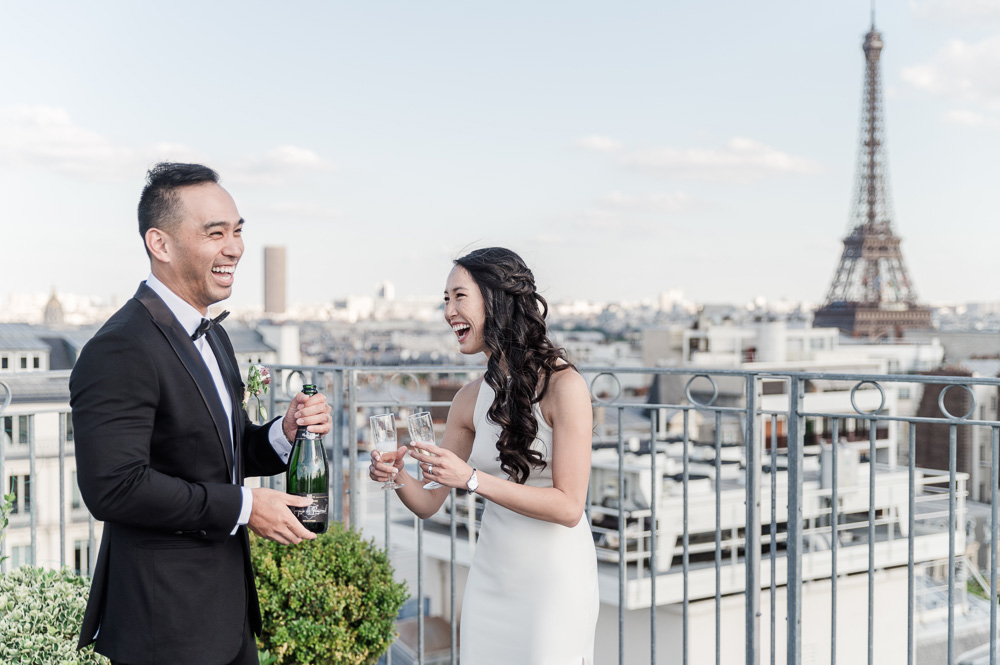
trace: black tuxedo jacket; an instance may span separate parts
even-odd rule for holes
[[[242,506],[241,490],[232,480],[233,461],[227,419],[212,379],[198,350],[163,301],[143,283],[137,292],[84,347],[69,379],[79,487],[86,506],[105,525],[79,644],[80,648],[96,640],[96,650],[116,661],[131,663],[228,663],[237,656],[247,619],[254,633],[259,635],[261,622],[245,526],[231,536]],[[268,426],[252,425],[240,402],[244,388],[229,338],[219,326],[209,332],[224,377],[234,397],[233,433],[239,477],[281,473],[285,466],[268,441]]]

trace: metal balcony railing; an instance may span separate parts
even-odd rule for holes
[[[1000,380],[963,377],[761,372],[728,370],[581,367],[592,391],[595,420],[592,470],[587,509],[597,549],[602,606],[595,663],[849,663],[959,663],[960,654],[980,649],[979,661],[996,665],[997,604],[966,593],[976,587],[987,597],[997,599],[998,487],[1000,424],[994,411],[985,420],[976,405],[994,403]],[[461,584],[474,548],[482,498],[455,490],[437,515],[420,521],[367,479],[367,416],[374,412],[432,410],[440,432],[453,391],[482,372],[481,368],[422,366],[380,367],[276,366],[266,400],[269,414],[281,413],[301,383],[317,383],[333,405],[334,427],[329,437],[332,512],[388,548],[399,574],[415,582],[416,616],[400,621],[401,638],[386,657],[390,663],[457,663]],[[67,402],[32,403],[18,397],[16,376],[0,374],[0,479],[19,496],[0,558],[12,547],[21,547],[17,563],[65,567],[70,556],[82,572],[92,571],[101,525],[75,504],[72,422]],[[987,461],[971,453],[977,428],[987,430],[992,444]],[[899,391],[923,396],[917,413],[900,413]],[[985,558],[968,535],[975,519],[983,523]],[[51,382],[66,382],[69,374],[48,372]],[[788,384],[782,391],[761,388],[776,381]],[[264,481],[280,489],[281,477]],[[981,503],[966,504],[973,491]]]

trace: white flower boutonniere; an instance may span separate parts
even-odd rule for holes
[[[251,397],[255,398],[257,403],[257,411],[258,419],[262,421],[267,420],[267,412],[262,403],[261,396],[266,394],[268,390],[268,386],[271,382],[271,377],[269,368],[260,364],[251,364],[248,373],[247,386],[244,395],[244,409],[248,408],[249,401]]]

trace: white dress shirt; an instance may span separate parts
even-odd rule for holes
[[[151,273],[146,280],[146,285],[162,299],[188,335],[192,335],[205,317],[196,309],[174,293]],[[208,341],[204,335],[193,342],[203,359],[216,387],[221,405],[227,414],[230,437],[230,445],[232,448],[232,402],[227,384],[224,379],[216,357]],[[291,450],[291,446],[284,434],[282,427],[282,419],[277,419],[268,431],[270,444],[283,462],[287,463]],[[252,510],[253,495],[248,487],[241,487],[243,499],[241,511],[236,525],[231,533],[234,535],[238,526],[247,524]],[[235,468],[231,470],[233,483],[237,479]]]

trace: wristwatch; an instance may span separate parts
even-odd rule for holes
[[[467,483],[467,487],[470,493],[474,493],[478,490],[479,484],[475,468],[474,467],[471,476]]]

